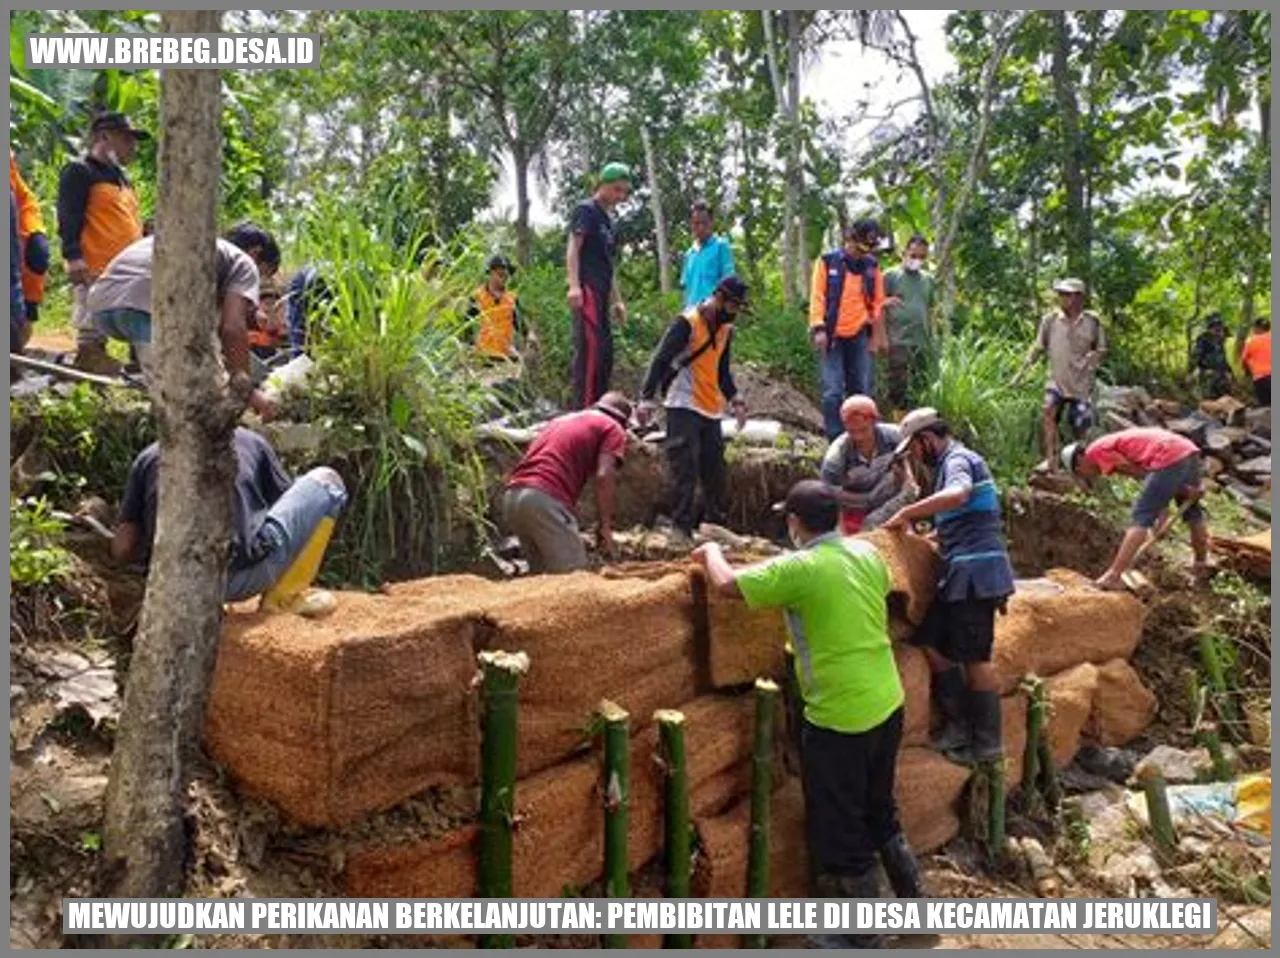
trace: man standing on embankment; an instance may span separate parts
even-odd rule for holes
[[[901,744],[905,697],[889,637],[886,600],[891,586],[888,564],[869,542],[840,536],[838,490],[817,480],[804,480],[791,487],[784,504],[788,532],[798,551],[758,564],[734,570],[716,542],[698,547],[692,558],[705,569],[711,587],[725,597],[744,600],[752,608],[783,608],[796,653],[796,671],[804,703],[800,750],[808,845],[813,856],[814,897],[879,898],[876,853],[898,898],[925,898],[917,863],[901,828],[894,791],[897,755]],[[814,935],[819,947],[876,947],[881,943],[877,935]]]
[[[1182,518],[1188,526],[1194,555],[1193,574],[1204,575],[1209,571],[1208,552],[1209,533],[1205,514],[1199,502],[1202,495],[1202,458],[1199,448],[1187,438],[1161,428],[1133,428],[1112,433],[1089,444],[1075,443],[1063,450],[1063,461],[1067,469],[1086,480],[1115,473],[1145,480],[1142,489],[1133,507],[1131,523],[1111,564],[1097,582],[1099,587],[1110,590],[1125,589],[1123,576],[1131,567],[1139,549],[1155,527],[1160,533],[1173,518],[1166,514],[1169,504],[1175,502],[1184,507]]]
[[[592,406],[609,390],[613,366],[613,337],[610,313],[620,322],[626,321],[626,308],[615,281],[614,269],[615,241],[612,213],[630,194],[632,180],[629,168],[622,163],[609,163],[603,168],[594,194],[576,207],[572,219],[566,253],[567,297],[572,316],[574,349],[572,367],[573,408],[582,410]]]

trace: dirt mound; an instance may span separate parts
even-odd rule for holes
[[[784,381],[772,379],[750,366],[735,364],[733,368],[734,379],[740,393],[748,403],[753,417],[777,420],[785,426],[814,434],[823,434],[824,428],[822,412],[816,403],[803,393]]]
[[[1018,575],[1030,577],[1043,575],[1050,568],[1070,568],[1092,577],[1103,573],[1120,542],[1123,530],[1113,525],[1086,506],[1050,493],[1013,490],[1006,497],[1005,522],[1010,560]]]

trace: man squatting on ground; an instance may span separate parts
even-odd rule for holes
[[[261,608],[267,611],[285,611],[293,607],[316,576],[336,522],[347,500],[344,482],[332,468],[318,467],[292,482],[268,442],[255,432],[237,427],[232,441],[238,467],[234,487],[232,544],[225,595],[226,602],[240,601],[262,593]],[[111,545],[112,558],[121,563],[149,562],[156,531],[159,459],[159,445],[154,443],[140,453],[132,465],[124,491],[119,520]]]
[[[1199,501],[1202,495],[1202,458],[1199,448],[1188,439],[1170,431],[1157,428],[1133,428],[1109,434],[1089,444],[1073,443],[1063,450],[1063,463],[1069,471],[1088,481],[1115,473],[1145,480],[1138,498],[1133,507],[1131,523],[1111,564],[1096,583],[1104,589],[1124,589],[1123,575],[1130,569],[1137,552],[1154,527],[1161,531],[1174,518],[1166,512],[1171,501],[1187,507],[1183,517],[1189,529],[1194,556],[1193,570],[1197,575],[1207,571],[1209,533],[1206,517]]]
[[[665,448],[671,471],[674,526],[679,534],[690,538],[698,520],[697,493],[701,485],[704,521],[720,522],[725,483],[724,445],[721,418],[731,404],[740,429],[746,422],[747,406],[738,393],[730,369],[730,351],[736,317],[746,304],[747,285],[736,276],[721,279],[710,297],[692,307],[670,324],[653,355],[643,386],[639,420],[647,424],[660,391],[665,395],[666,423]]]
[[[884,279],[873,251],[879,239],[878,225],[872,220],[860,220],[845,228],[842,248],[825,253],[816,261],[812,275],[809,321],[811,339],[820,359],[821,401],[827,440],[834,440],[842,431],[839,412],[843,400],[851,395],[874,395],[874,370],[872,354],[883,350],[887,342],[881,319],[885,302]]]
[[[273,275],[280,263],[280,251],[272,235],[252,224],[241,224],[217,240],[215,275],[218,313],[217,320],[223,360],[228,373],[252,375],[248,326],[258,309],[260,294],[260,274]],[[153,362],[151,301],[154,236],[148,236],[128,246],[110,262],[87,296],[87,306],[98,331],[108,337],[129,342],[136,354],[146,376]],[[272,405],[259,390],[254,390],[248,404],[265,419],[274,413]]]
[[[850,396],[841,406],[840,414],[845,431],[831,443],[822,461],[820,476],[823,482],[841,490],[841,531],[849,535],[877,527],[916,497],[917,491],[904,462],[894,454],[901,438],[897,425],[879,422],[878,408],[870,396]]]
[[[601,171],[599,183],[592,197],[580,203],[573,213],[566,253],[567,297],[572,316],[574,349],[571,373],[574,409],[589,408],[608,391],[613,368],[613,339],[609,305],[618,322],[626,321],[626,309],[615,281],[614,268],[615,239],[611,214],[618,205],[626,200],[631,190],[631,171],[623,163],[609,163]]]
[[[935,475],[933,494],[905,507],[883,524],[886,529],[904,529],[917,520],[933,518],[944,566],[936,597],[912,641],[924,646],[934,676],[935,694],[947,722],[933,746],[960,763],[989,762],[1002,756],[1001,710],[992,658],[995,618],[1014,591],[1013,573],[1003,537],[999,496],[990,469],[981,457],[950,436],[948,425],[928,407],[910,412],[901,425],[902,438],[897,452],[919,458]]]
[[[614,554],[612,519],[616,470],[626,454],[628,425],[633,408],[623,393],[607,392],[593,408],[560,416],[544,426],[507,479],[501,505],[503,525],[517,536],[532,573],[564,573],[587,567],[587,552],[580,536],[575,507],[588,481],[594,477],[598,522],[597,548],[608,557]]]
[[[1083,440],[1093,424],[1092,398],[1098,367],[1106,351],[1106,339],[1100,320],[1094,313],[1083,310],[1084,284],[1080,279],[1069,278],[1057,281],[1053,287],[1060,297],[1060,309],[1042,318],[1036,338],[1028,353],[1024,367],[1028,367],[1042,354],[1048,354],[1049,374],[1045,389],[1042,417],[1044,453],[1049,471],[1057,472],[1059,441],[1058,423],[1064,412],[1075,441]]]
[[[715,542],[699,546],[692,558],[706,570],[710,586],[726,597],[745,600],[751,608],[783,608],[796,655],[797,675],[804,704],[800,750],[808,845],[814,869],[814,897],[878,898],[877,852],[898,898],[925,898],[917,864],[900,826],[894,791],[896,764],[902,734],[905,697],[888,634],[887,599],[892,581],[885,560],[869,542],[839,535],[837,490],[817,480],[804,480],[791,487],[784,504],[788,532],[797,551],[749,567],[733,569]],[[812,943],[822,947],[876,947],[878,935],[824,935]]]

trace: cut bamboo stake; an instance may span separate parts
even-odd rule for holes
[[[479,859],[478,865],[479,894],[487,898],[513,898],[512,859],[516,762],[518,682],[529,666],[528,656],[522,652],[484,651],[478,657],[482,674],[483,710],[482,767]],[[506,934],[480,936],[480,946],[487,948],[514,948],[514,936]]]
[[[1217,725],[1210,722],[1203,723],[1197,734],[1197,738],[1209,754],[1212,765],[1212,778],[1216,781],[1227,781],[1233,777],[1234,771],[1230,762],[1226,757]]]
[[[1051,744],[1047,735],[1041,737],[1039,745],[1040,788],[1049,808],[1055,811],[1061,806],[1062,794]]]
[[[1003,758],[983,763],[979,770],[986,780],[988,801],[987,814],[987,845],[990,858],[994,861],[998,861],[1005,849],[1005,827],[1006,821],[1004,767]]]
[[[752,785],[750,811],[750,838],[749,842],[747,898],[765,898],[769,896],[770,880],[770,833],[774,723],[780,692],[778,687],[772,680],[761,678],[755,682],[755,711],[754,744],[752,758]],[[760,934],[744,935],[744,946],[751,948],[767,948],[767,936]]]
[[[1040,793],[1037,785],[1040,779],[1041,740],[1045,722],[1045,694],[1044,683],[1037,676],[1028,676],[1022,684],[1029,698],[1026,741],[1024,750],[1021,789],[1021,799],[1024,807],[1029,811],[1036,809],[1040,804]]]
[[[786,742],[784,753],[788,770],[793,774],[799,776],[801,772],[799,754],[800,729],[802,724],[803,710],[802,693],[799,686],[794,651],[788,646],[785,652],[784,688],[783,695],[786,726]]]
[[[1152,766],[1139,767],[1138,775],[1145,797],[1149,820],[1156,846],[1157,853],[1167,859],[1172,857],[1177,847],[1176,833],[1174,829],[1165,780],[1156,767]]]
[[[606,700],[599,703],[598,712],[603,722],[604,738],[604,819],[605,895],[610,898],[629,898],[628,875],[628,805],[630,796],[629,777],[629,713],[617,704]],[[627,948],[627,935],[605,934],[602,942],[606,948]]]
[[[1212,694],[1216,711],[1225,724],[1228,735],[1234,740],[1238,740],[1239,717],[1226,680],[1225,672],[1215,636],[1210,633],[1202,633],[1197,641],[1201,661]]]
[[[691,840],[690,801],[686,762],[685,731],[685,716],[677,710],[657,710],[653,716],[658,728],[664,781],[664,848],[666,875],[666,896],[670,898],[687,898],[691,896]],[[685,933],[665,935],[666,948],[692,948],[692,935]]]

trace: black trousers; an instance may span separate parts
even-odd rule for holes
[[[571,374],[573,408],[585,409],[597,402],[609,389],[612,375],[614,358],[613,332],[610,317],[610,295],[585,283],[582,287],[583,301],[581,308],[573,310],[573,352]]]
[[[880,725],[858,734],[841,733],[814,726],[806,720],[802,727],[801,763],[806,815],[806,832],[812,869],[818,874],[851,877],[862,874],[874,866],[878,849],[901,832],[894,791],[896,761],[902,736],[903,712],[901,707]]]
[[[1271,377],[1268,375],[1253,381],[1253,386],[1256,405],[1269,407],[1271,404]]]
[[[666,434],[665,449],[671,471],[672,491],[672,517],[675,527],[687,534],[692,532],[699,518],[715,522],[720,520],[725,480],[724,443],[721,422],[687,409],[671,408],[666,411]],[[700,517],[697,506],[697,492],[701,485],[703,509]]]

